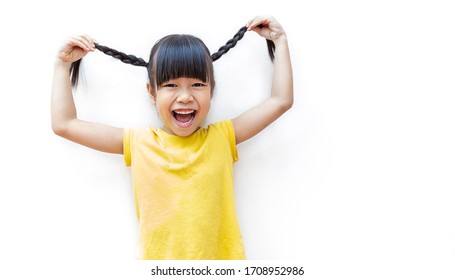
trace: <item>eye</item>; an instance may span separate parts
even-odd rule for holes
[[[175,84],[169,83],[167,84],[163,84],[162,87],[167,87],[174,88],[178,86]]]
[[[193,87],[204,87],[207,85],[203,83],[195,83],[194,82]]]

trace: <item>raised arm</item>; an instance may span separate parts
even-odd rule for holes
[[[77,113],[72,94],[70,79],[70,71],[71,63],[80,59],[89,52],[94,51],[94,40],[87,35],[70,38],[60,49],[54,64],[54,76],[51,99],[51,112],[52,128],[55,134],[85,146],[104,152],[123,154],[123,129],[101,124],[80,120],[77,117]]]
[[[272,83],[271,94],[269,98],[260,104],[254,107],[232,120],[236,136],[236,143],[238,144],[254,136],[265,128],[278,118],[284,113],[292,107],[293,101],[293,83],[292,70],[286,34],[280,24],[272,17],[267,16],[262,17],[257,17],[250,21],[247,26],[249,30],[255,31],[261,36],[274,42],[275,46],[275,54],[273,78]]]

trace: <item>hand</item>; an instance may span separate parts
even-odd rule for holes
[[[71,63],[76,61],[84,57],[87,53],[95,50],[95,40],[87,35],[83,35],[70,38],[67,41],[60,49],[57,56],[57,59],[63,62],[67,63]]]
[[[286,37],[284,30],[277,20],[271,16],[258,16],[248,22],[246,26],[248,29],[248,31],[254,31],[263,37],[269,40],[276,42]]]

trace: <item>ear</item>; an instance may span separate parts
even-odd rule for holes
[[[154,89],[150,84],[148,81],[146,84],[147,90],[154,104],[156,103],[156,94]]]

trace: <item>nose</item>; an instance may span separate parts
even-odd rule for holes
[[[180,91],[178,96],[177,98],[177,102],[184,103],[189,103],[193,101],[193,97],[190,90],[184,88]]]

